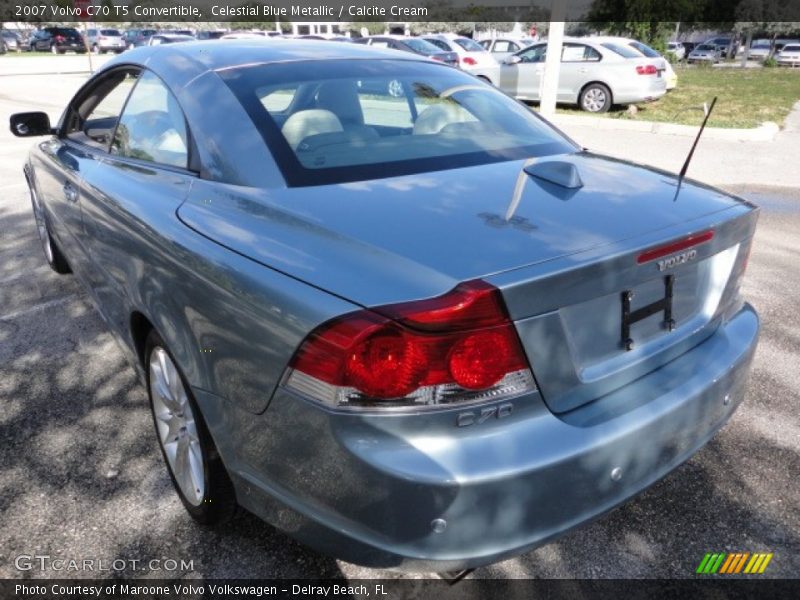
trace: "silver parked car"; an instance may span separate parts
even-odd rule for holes
[[[527,551],[603,514],[658,481],[706,444],[742,403],[760,321],[740,292],[759,212],[743,199],[695,182],[583,150],[530,110],[467,73],[414,54],[339,43],[292,40],[263,45],[246,40],[139,47],[106,63],[76,94],[53,129],[45,112],[13,114],[10,127],[17,136],[43,136],[23,164],[45,258],[58,273],[72,272],[87,289],[148,390],[156,437],[175,488],[188,513],[203,523],[222,523],[240,505],[319,550],[358,564],[443,571],[474,567]]]
[[[800,65],[800,44],[786,44],[775,57],[778,65],[783,66],[792,66],[792,67]]]
[[[21,37],[17,32],[5,29],[0,29],[0,44],[4,51],[11,52],[11,51],[18,52],[22,51],[22,41]]]
[[[126,48],[126,43],[123,37],[123,33],[116,29],[100,29],[92,28],[87,30],[87,39],[90,50],[95,53],[104,54],[108,52],[122,53]]]
[[[557,100],[562,103],[579,105],[582,109],[591,112],[604,112],[609,110],[613,104],[625,104],[656,100],[666,94],[666,83],[659,70],[659,62],[642,56],[630,48],[598,43],[584,38],[566,38],[563,46],[559,76]],[[540,91],[548,43],[542,41],[509,57],[500,65],[494,68],[472,70],[473,74],[486,79],[507,93],[521,100],[540,101]]]
[[[702,63],[715,64],[720,62],[721,58],[721,54],[719,49],[716,45],[703,43],[697,46],[690,52],[687,58],[687,62],[690,64],[697,63]]]
[[[682,42],[667,42],[667,52],[673,55],[674,59],[680,61],[685,57],[686,53],[686,49]]]
[[[761,40],[754,40],[751,44],[750,50],[748,54],[749,59],[763,61],[770,57],[772,52],[772,45],[771,40],[763,39]]]

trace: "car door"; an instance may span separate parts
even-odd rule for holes
[[[130,88],[107,78],[101,78],[81,89],[70,104],[57,136],[39,145],[42,154],[35,154],[34,170],[36,189],[52,222],[51,227],[73,269],[79,271],[88,258],[82,220],[81,196],[85,177],[95,164],[95,154],[103,152],[110,142],[112,133]]]
[[[141,282],[153,266],[163,264],[164,258],[170,256],[172,249],[163,238],[180,226],[175,213],[187,195],[194,180],[194,174],[189,169],[190,136],[184,115],[176,99],[163,81],[151,71],[144,70],[139,75],[127,101],[107,152],[97,157],[96,166],[85,176],[85,191],[82,199],[83,217],[87,245],[93,259],[92,287],[109,323],[119,332],[128,332],[130,308],[135,302],[129,295],[133,282]]]
[[[587,83],[597,80],[604,81],[603,77],[598,79],[598,66],[602,58],[599,52],[590,46],[576,43],[567,43],[563,46],[559,77],[557,99],[561,102],[567,102],[572,103],[577,102],[580,92]]]
[[[505,92],[519,98],[538,101],[547,48],[546,44],[536,44],[512,56],[519,57],[519,61],[514,63],[504,62],[500,66],[499,88]]]

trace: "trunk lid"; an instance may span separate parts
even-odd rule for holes
[[[544,262],[607,246],[737,206],[740,202],[721,192],[684,182],[680,200],[675,202],[675,176],[586,152],[368,181],[300,188],[262,189],[238,187],[198,180],[188,199],[178,210],[178,217],[191,228],[221,244],[266,265],[365,306],[430,297],[444,293],[460,282]],[[572,189],[526,174],[523,169],[550,161],[573,165],[584,186]]]

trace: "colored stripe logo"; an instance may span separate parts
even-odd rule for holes
[[[706,553],[696,570],[696,574],[762,574],[766,569],[773,556],[773,553],[754,553],[744,552],[742,553]]]

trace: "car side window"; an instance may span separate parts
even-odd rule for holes
[[[126,105],[113,139],[111,150],[113,154],[186,169],[188,165],[188,152],[187,129],[184,115],[176,99],[163,82],[155,75],[148,71],[142,74]]]
[[[562,51],[562,62],[595,62],[601,60],[601,55],[592,47],[580,44],[565,44]]]
[[[532,63],[545,62],[547,46],[543,44],[543,45],[534,46],[527,49],[519,54],[522,63]]]
[[[118,72],[102,80],[85,95],[79,106],[71,111],[66,119],[64,133],[69,139],[101,149],[106,150],[116,127],[125,102],[134,86],[137,76],[137,72]]]

